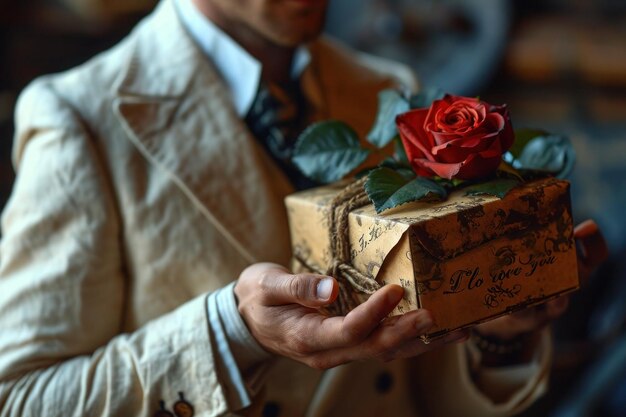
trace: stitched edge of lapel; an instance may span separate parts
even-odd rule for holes
[[[162,169],[169,175],[172,180],[194,204],[198,209],[228,241],[233,247],[241,253],[248,262],[252,263],[257,262],[255,258],[210,211],[198,198],[181,178],[155,157],[153,153],[149,151],[142,141],[138,137],[135,131],[131,126],[128,121],[131,116],[125,113],[126,105],[134,106],[143,104],[146,105],[155,105],[155,103],[145,102],[147,103],[128,102],[121,98],[117,98],[113,104],[113,109],[121,122],[124,130],[127,134],[129,139],[149,162]],[[177,109],[178,103],[172,103],[170,111],[172,113]]]

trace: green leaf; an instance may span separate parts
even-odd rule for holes
[[[385,210],[396,207],[402,204],[415,201],[433,201],[445,199],[448,196],[446,190],[428,178],[418,177],[411,180],[399,173],[389,168],[381,167],[371,172],[365,184],[365,189],[370,199],[373,203],[377,213],[380,213]]]
[[[395,121],[397,115],[404,113],[410,110],[409,104],[405,98],[401,96],[399,92],[391,89],[381,91],[378,95],[379,105],[375,122],[367,137],[368,141],[379,148],[386,146],[398,134]]]
[[[456,179],[457,178],[448,179],[436,176],[432,178],[436,183],[448,189],[453,189],[463,185],[464,184],[468,182],[468,180]]]
[[[395,170],[402,169],[412,170],[409,164],[404,163],[396,159],[391,157],[387,157],[378,165],[381,167],[385,167],[390,168]]]
[[[540,136],[544,136],[548,135],[548,132],[538,129],[523,128],[515,130],[515,140],[509,151],[512,155],[515,160],[522,154],[522,151],[527,144],[533,139]]]
[[[325,121],[311,125],[301,134],[296,143],[292,160],[305,176],[321,183],[330,183],[340,179],[364,162],[370,151],[361,147],[357,133],[345,123],[338,121]]]
[[[501,178],[490,181],[475,184],[465,188],[466,195],[492,195],[502,199],[512,189],[520,184],[519,180],[508,178]]]
[[[396,173],[397,173],[402,176],[408,181],[415,179],[417,175],[412,169],[406,168],[401,168],[403,167],[395,169]]]
[[[385,158],[378,166],[374,167],[367,167],[360,170],[355,174],[355,178],[359,179],[366,176],[371,172],[376,169],[383,167],[388,168],[393,170],[397,173],[404,177],[408,180],[412,180],[417,176],[413,170],[408,166],[399,163],[395,160],[391,158]]]
[[[549,177],[554,177],[554,174],[547,171],[540,170],[534,169],[519,169],[520,174],[521,174],[524,179],[525,183],[526,182],[532,181],[538,179],[543,179]]]
[[[426,88],[411,97],[409,101],[411,109],[421,108],[425,108],[430,107],[433,101],[443,98],[445,96],[445,92],[439,88]]]
[[[398,161],[391,157],[387,157],[378,165],[381,167],[385,167],[393,169],[396,169],[399,165]]]
[[[516,169],[508,163],[504,161],[502,161],[497,169],[497,175],[500,177],[506,177],[514,179],[521,181],[524,181],[522,174]]]
[[[575,152],[569,139],[565,136],[553,135],[535,137],[523,149],[521,154],[517,160],[520,168],[528,170],[537,170],[551,173],[559,178],[564,178],[572,171],[575,161]]]

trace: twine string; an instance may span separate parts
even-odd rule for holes
[[[331,261],[326,273],[337,279],[340,289],[338,299],[328,309],[331,313],[345,315],[359,304],[359,300],[354,291],[370,295],[380,288],[380,284],[372,278],[356,269],[351,263],[348,216],[351,211],[367,205],[370,201],[364,189],[365,177],[350,184],[343,190],[330,202],[329,213],[329,225]]]

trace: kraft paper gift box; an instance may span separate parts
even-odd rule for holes
[[[377,215],[372,204],[351,211],[347,218],[350,266],[381,285],[395,283],[405,288],[404,298],[391,315],[396,315],[420,308],[428,309],[434,316],[435,326],[424,338],[425,342],[449,332],[495,318],[542,302],[578,288],[577,262],[568,182],[551,178],[526,183],[513,189],[502,199],[488,195],[467,195],[463,189],[452,192],[445,201],[433,203],[425,202],[408,203]],[[329,205],[346,184],[335,184],[292,194],[286,198],[294,257],[292,268],[298,271],[305,270],[325,274],[332,263]],[[369,295],[351,288],[351,296],[359,302],[365,301]]]

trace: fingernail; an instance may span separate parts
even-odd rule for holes
[[[393,285],[391,289],[388,291],[387,296],[387,301],[391,304],[397,305],[402,299],[404,295],[404,289],[401,287],[397,285]]]
[[[328,300],[332,294],[334,283],[332,278],[324,278],[318,282],[316,290],[316,295],[319,300]]]
[[[596,223],[592,220],[586,220],[574,227],[574,233],[577,238],[583,238],[594,234],[598,232],[598,227]]]

